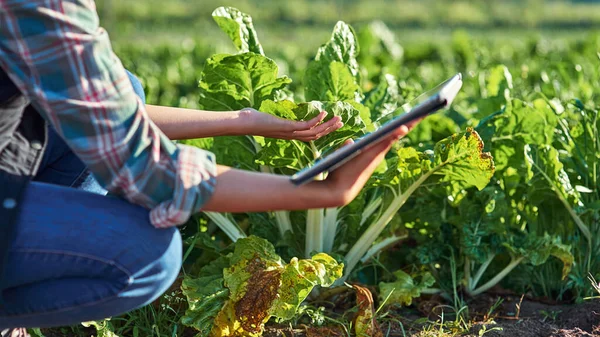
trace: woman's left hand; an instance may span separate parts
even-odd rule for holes
[[[340,117],[336,116],[325,122],[321,123],[325,118],[328,113],[324,111],[314,118],[308,121],[294,121],[281,118],[267,113],[261,112],[251,108],[241,110],[242,119],[248,120],[248,133],[254,135],[281,139],[294,140],[298,140],[306,142],[318,139],[344,126]]]

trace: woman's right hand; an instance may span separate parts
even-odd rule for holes
[[[353,200],[360,192],[375,170],[385,157],[385,156],[395,142],[406,135],[420,120],[417,120],[408,125],[404,125],[397,129],[386,139],[368,148],[354,158],[330,173],[326,179],[322,181],[316,181],[312,184],[321,184],[328,193],[332,206],[342,206],[347,204]],[[351,139],[346,145],[352,143]]]

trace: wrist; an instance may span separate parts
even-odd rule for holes
[[[252,123],[252,116],[247,109],[238,110],[232,111],[227,112],[229,121],[227,124],[227,130],[226,135],[238,136],[252,134],[248,132],[253,128]]]
[[[347,204],[344,194],[330,184],[330,182],[326,180],[317,180],[301,186],[297,189],[303,189],[303,193],[300,193],[307,209],[312,208],[321,208],[340,207]]]

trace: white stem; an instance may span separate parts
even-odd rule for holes
[[[372,246],[362,258],[361,261],[363,263],[367,261],[375,255],[381,251],[395,244],[400,241],[405,239],[409,237],[406,233],[405,235],[399,236],[394,236],[386,238],[380,242]]]
[[[311,252],[315,251],[319,252],[323,252],[323,209],[312,209],[307,211],[306,239],[305,246],[305,257],[309,259]]]
[[[245,238],[246,234],[233,222],[221,213],[211,212],[204,212],[224,233],[234,242],[241,238]]]
[[[505,267],[502,271],[493,278],[486,283],[480,287],[474,290],[469,292],[469,295],[476,296],[488,290],[497,284],[512,271],[515,267],[519,265],[524,258],[525,257],[518,257],[520,258],[513,259],[510,264]]]
[[[343,283],[348,277],[354,268],[369,249],[371,245],[377,238],[415,190],[433,174],[437,170],[432,170],[421,176],[417,181],[416,181],[403,193],[396,197],[378,220],[370,226],[346,255],[345,260],[346,264],[344,276],[338,280],[338,284]]]
[[[324,210],[324,226],[325,230],[323,248],[323,252],[330,253],[333,249],[334,242],[337,230],[338,220],[339,208],[335,207],[333,208],[328,208]]]
[[[285,211],[275,211],[274,213],[275,217],[280,233],[281,237],[283,238],[284,236],[288,231],[293,233],[293,231],[290,218],[289,216],[289,212]]]
[[[305,248],[305,257],[309,259],[311,252],[315,251],[319,252],[323,252],[324,237],[324,209],[311,209],[307,211],[306,235]],[[310,144],[314,159],[318,159],[321,154],[312,140]],[[316,177],[316,180],[323,180],[325,175],[321,174]]]
[[[493,254],[480,266],[477,273],[470,283],[470,290],[475,288],[483,275],[495,257],[497,255]]]
[[[367,205],[363,211],[361,219],[360,226],[362,226],[367,220],[381,205],[383,201],[381,197],[380,197],[375,200],[375,201],[371,202]]]

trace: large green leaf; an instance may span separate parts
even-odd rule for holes
[[[337,101],[354,100],[358,102],[362,101],[362,95],[360,87],[360,72],[357,58],[359,51],[359,46],[354,31],[350,26],[343,22],[338,22],[335,27],[330,40],[324,45],[320,47],[314,60],[310,62],[307,68],[305,78],[305,98],[309,101],[315,100],[320,101]]]
[[[231,39],[239,52],[243,53],[248,52],[264,55],[263,49],[258,40],[257,34],[254,28],[251,16],[232,7],[219,7],[212,14],[214,20],[219,26]]]
[[[398,107],[400,97],[398,85],[396,78],[392,75],[387,74],[382,76],[378,85],[366,94],[364,105],[369,108],[371,113],[370,117],[372,121],[381,124],[388,120],[390,117],[394,117],[394,113]]]
[[[526,145],[524,151],[525,151],[527,174],[527,180],[529,188],[528,195],[528,201],[534,205],[539,205],[548,198],[554,198],[558,197],[565,200],[571,208],[581,206],[581,198],[579,193],[572,185],[569,178],[560,161],[558,151],[550,145],[543,145],[539,146],[533,145]]]
[[[478,134],[470,128],[467,131],[447,138],[436,145],[433,153],[421,153],[412,148],[402,148],[393,156],[387,159],[388,170],[379,174],[374,174],[369,183],[375,187],[382,187],[382,211],[369,225],[358,241],[346,255],[347,267],[347,272],[352,270],[389,223],[414,192],[425,185],[428,190],[435,186],[442,186],[448,188],[452,193],[472,187],[482,189],[488,184],[494,173],[494,162],[489,153],[483,152],[483,143]]]
[[[351,26],[341,21],[335,25],[330,41],[318,49],[315,59],[316,60],[326,64],[334,62],[340,62],[347,65],[353,77],[358,78],[360,70],[357,59],[360,49],[355,33]]]
[[[574,262],[574,258],[571,252],[571,247],[562,243],[560,237],[552,236],[547,234],[543,236],[531,235],[515,235],[511,236],[509,241],[505,245],[506,247],[513,256],[517,258],[524,258],[524,262],[537,266],[546,262],[550,256],[554,256],[563,262],[562,278],[564,279],[569,274]]]
[[[208,60],[202,73],[202,78],[200,82],[200,105],[203,109],[218,111],[232,111],[250,107],[259,108],[264,100],[273,99],[277,91],[292,81],[286,77],[278,77],[278,67],[273,60],[258,54],[249,52],[244,54],[230,55],[222,54],[216,55]]]
[[[346,65],[340,62],[336,61],[328,63],[315,61],[310,63],[307,69],[306,74],[304,79],[305,83],[305,97],[307,100],[328,101],[338,101],[355,100],[360,91],[360,87]]]
[[[488,137],[487,141],[498,171],[506,175],[504,171],[508,166],[517,171],[524,170],[525,160],[523,153],[525,144],[551,144],[554,138],[554,132],[558,122],[558,118],[552,108],[545,100],[539,99],[529,103],[514,99],[504,112],[493,115],[483,121],[477,129]]]
[[[440,181],[452,182],[455,188],[465,188],[473,186],[481,190],[488,184],[495,170],[494,163],[490,154],[483,152],[484,145],[482,140],[476,132],[470,130],[465,133],[453,135],[437,143],[434,149],[435,156],[434,165],[440,168],[433,174],[444,177]]]
[[[215,137],[211,150],[216,156],[218,164],[251,171],[259,171],[259,166],[256,164],[255,159],[256,154],[260,147],[256,140],[251,136],[223,136],[219,137]]]

